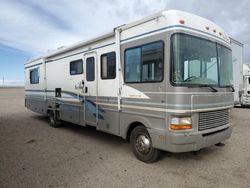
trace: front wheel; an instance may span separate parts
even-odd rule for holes
[[[55,112],[51,111],[49,113],[49,123],[51,127],[57,128],[61,126],[61,123],[58,119],[57,115],[53,113]]]
[[[152,141],[149,134],[147,130],[144,126],[138,126],[132,131],[130,139],[130,142],[133,152],[138,159],[142,161],[148,163],[156,162],[160,155],[160,151],[159,150],[152,147]]]

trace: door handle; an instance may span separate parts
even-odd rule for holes
[[[88,87],[85,87],[85,93],[88,93]]]

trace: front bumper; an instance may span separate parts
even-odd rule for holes
[[[151,136],[153,143],[153,147],[167,151],[175,153],[194,151],[197,151],[203,148],[205,148],[214,145],[227,139],[231,136],[232,132],[232,128],[233,127],[228,124],[219,128],[203,131],[194,132],[186,133],[175,133],[171,132],[166,135],[165,144],[163,141],[159,142],[159,135],[156,136],[155,134],[152,135]],[[157,133],[151,130],[148,132],[152,133]]]
[[[242,96],[241,101],[241,105],[249,105],[250,107],[250,96]]]

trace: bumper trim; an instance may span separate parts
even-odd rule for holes
[[[166,141],[166,146],[165,150],[171,152],[175,153],[186,152],[195,151],[199,150],[203,148],[209,147],[225,140],[229,138],[230,138],[232,131],[232,126],[230,126],[225,128],[211,132],[191,135],[168,135],[168,139]]]
[[[213,132],[209,132],[209,133],[202,134],[203,137],[209,136],[217,133],[222,132],[228,129],[230,127],[223,129]]]

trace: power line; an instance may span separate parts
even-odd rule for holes
[[[4,84],[5,79],[3,75],[2,83],[3,87],[5,83]]]

